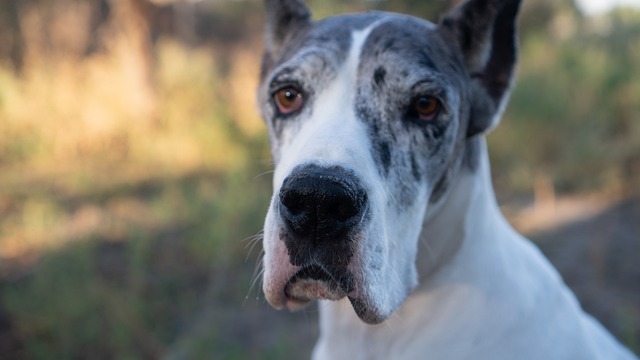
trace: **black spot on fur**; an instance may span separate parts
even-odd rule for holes
[[[412,173],[416,181],[420,181],[422,177],[421,171],[418,164],[416,160],[415,154],[411,154],[411,163]]]
[[[375,84],[380,87],[384,84],[386,75],[386,71],[384,67],[379,67],[375,70],[373,78]]]
[[[431,69],[437,70],[437,68],[433,61],[426,52],[422,52],[419,56],[418,63],[420,66],[425,67]]]
[[[385,141],[380,141],[380,142],[376,144],[378,154],[385,174],[388,174],[391,163],[391,153],[389,144]]]
[[[372,142],[372,150],[376,163],[379,167],[380,173],[386,176],[389,172],[392,160],[391,148],[390,146],[388,136],[393,133],[388,130],[388,125],[385,126],[380,117],[380,114],[376,110],[364,105],[367,101],[356,101],[356,113],[358,118],[365,123],[368,127],[369,136]],[[358,97],[364,96],[359,93]]]
[[[395,45],[395,39],[393,38],[389,38],[385,43],[383,46],[383,52],[389,51],[393,49]]]
[[[433,123],[435,124],[430,124],[430,125],[427,130],[428,134],[431,138],[431,139],[436,140],[442,137],[446,129],[446,124],[440,123]]]

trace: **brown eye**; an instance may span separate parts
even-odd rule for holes
[[[435,97],[429,96],[420,96],[414,100],[411,110],[419,120],[430,121],[434,119],[438,113],[440,109],[440,102]]]
[[[300,109],[304,103],[304,99],[301,92],[296,88],[292,86],[287,86],[275,92],[274,96],[274,100],[278,109],[281,114],[287,114],[292,113]]]

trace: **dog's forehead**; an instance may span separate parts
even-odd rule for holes
[[[448,44],[435,24],[414,17],[398,15],[391,17],[373,28],[370,33],[360,55],[361,67],[365,67],[373,65],[387,65],[386,69],[401,75],[409,81],[416,81],[428,74],[439,73],[449,78],[464,74],[464,64],[455,47]]]
[[[353,34],[368,28],[369,32],[360,52],[359,60],[361,69],[366,69],[376,64],[387,64],[389,69],[403,73],[405,80],[409,81],[416,80],[426,73],[443,73],[448,77],[463,74],[464,68],[460,55],[442,38],[437,26],[429,21],[407,15],[382,12],[369,12],[362,14],[352,14],[335,16],[315,22],[313,26],[288,44],[278,65],[274,70],[301,67],[311,67],[319,72],[326,73],[327,68],[338,68],[346,59],[352,49]]]
[[[378,23],[389,15],[388,14],[377,12],[371,12],[362,14],[349,14],[330,17],[316,22],[312,28],[305,37],[302,46],[331,46],[340,50],[343,55],[347,54],[350,48],[352,40],[352,33],[359,31]]]
[[[371,12],[362,14],[351,14],[334,16],[313,23],[312,27],[305,29],[303,33],[293,35],[289,42],[285,45],[284,50],[272,72],[277,74],[282,70],[288,71],[298,67],[310,66],[321,72],[326,72],[327,67],[337,68],[345,61],[350,51],[353,33],[367,28],[384,18],[385,13]]]

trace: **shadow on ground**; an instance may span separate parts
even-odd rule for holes
[[[33,267],[17,276],[4,275],[0,282],[0,354],[2,359],[32,359],[73,358],[110,359],[114,358],[171,359],[215,358],[228,359],[274,359],[307,358],[317,336],[317,308],[313,306],[300,313],[276,312],[267,305],[257,284],[252,288],[257,250],[247,259],[245,255],[249,250],[245,241],[226,247],[223,255],[207,247],[201,233],[213,235],[205,216],[150,233],[133,235],[126,242],[97,238],[71,244],[43,256]],[[637,265],[640,252],[640,197],[633,197],[615,205],[598,215],[543,232],[529,234],[560,271],[587,311],[596,317],[622,341],[638,352],[640,348],[640,269]],[[215,212],[205,202],[197,213]],[[255,226],[239,219],[235,226]],[[162,186],[146,195],[152,198]]]
[[[573,289],[585,310],[593,315],[598,319],[623,342],[633,349],[636,353],[640,352],[640,197],[633,197],[623,201],[592,217],[564,225],[555,229],[530,235],[561,273],[566,283]]]

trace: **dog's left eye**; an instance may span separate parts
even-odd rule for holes
[[[304,103],[304,99],[301,91],[296,88],[292,86],[288,86],[277,90],[274,94],[274,100],[278,109],[281,114],[289,114],[294,112],[298,110],[302,107]]]
[[[416,118],[423,121],[430,121],[434,119],[438,114],[440,110],[441,106],[440,101],[436,98],[432,96],[419,96],[413,100],[410,110],[411,114]]]

